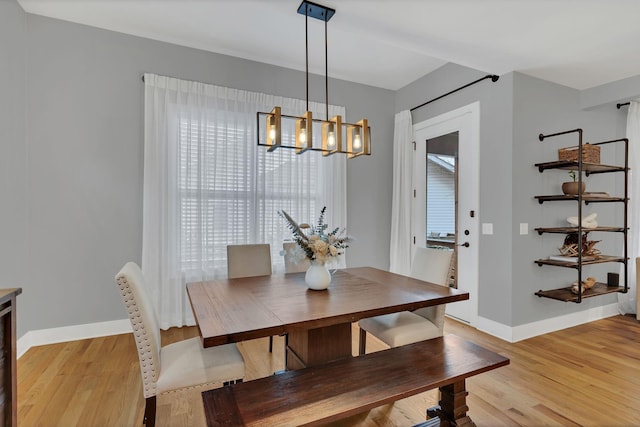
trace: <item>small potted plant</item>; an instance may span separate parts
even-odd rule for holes
[[[579,190],[579,182],[577,182],[577,175],[575,170],[571,170],[568,172],[572,179],[572,181],[568,182],[564,182],[562,185],[562,190],[565,195],[576,195],[580,193],[584,193],[586,187],[586,183],[582,180],[580,188]]]

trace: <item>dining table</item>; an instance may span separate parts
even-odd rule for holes
[[[203,346],[208,347],[282,334],[286,334],[285,367],[290,370],[325,364],[338,359],[352,357],[352,323],[364,318],[470,299],[467,292],[371,267],[356,267],[336,270],[327,290],[310,290],[305,282],[305,273],[293,273],[230,279],[221,279],[188,283],[187,290]]]

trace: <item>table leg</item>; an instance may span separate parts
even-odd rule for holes
[[[289,331],[286,353],[286,370],[300,369],[304,367],[315,366],[327,363],[331,361],[346,357],[352,357],[351,340],[351,325],[350,322],[326,327],[304,330]]]
[[[466,397],[468,393],[465,386],[465,381],[464,379],[455,383],[441,387],[440,388],[441,397],[439,402],[439,406],[427,409],[427,418],[440,417],[440,427],[450,426],[463,427],[475,427],[475,423],[471,419],[466,413],[469,409],[466,403]]]

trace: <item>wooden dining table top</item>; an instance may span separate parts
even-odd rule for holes
[[[286,333],[302,329],[311,329],[358,321],[363,318],[465,300],[469,299],[469,293],[370,267],[338,269],[332,276],[332,282],[327,290],[317,291],[308,289],[304,279],[305,273],[294,273],[188,283],[187,291],[204,347],[208,347]]]

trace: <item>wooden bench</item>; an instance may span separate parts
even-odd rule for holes
[[[286,372],[281,374],[211,390],[202,393],[206,417],[208,426],[284,426],[317,425],[341,419],[438,387],[441,392],[440,406],[434,414],[440,418],[440,425],[474,425],[467,415],[465,379],[472,376],[509,364],[509,359],[453,335],[447,335],[435,339],[367,354],[362,356],[337,360],[323,365]]]

